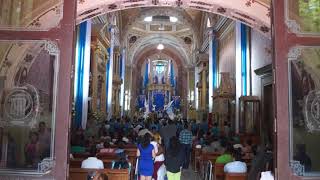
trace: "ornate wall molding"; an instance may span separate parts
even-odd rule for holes
[[[304,176],[305,170],[303,165],[299,163],[301,162],[292,160],[291,162],[290,160],[290,166],[294,174],[298,176]]]
[[[294,46],[296,47],[292,47],[289,51],[288,56],[287,54],[288,60],[296,60],[300,57],[302,52],[301,53],[302,47]]]
[[[56,42],[50,41],[45,41],[45,45],[44,49],[51,55],[58,55],[60,51],[58,46]]]

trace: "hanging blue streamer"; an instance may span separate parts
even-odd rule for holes
[[[144,87],[146,88],[148,84],[148,70],[149,72],[148,67],[148,63],[147,61],[146,65],[144,79]]]
[[[77,74],[75,75],[76,79],[75,82],[76,84],[75,85],[77,89],[75,103],[75,124],[76,128],[77,128],[81,127],[82,121],[82,116],[83,96],[83,86],[84,66],[84,62],[85,48],[86,40],[87,26],[87,22],[84,22],[79,25],[79,30],[77,55],[78,58],[76,59],[77,63]]]
[[[105,91],[106,95],[106,99],[108,99],[108,95],[109,79],[109,72],[110,66],[111,48],[109,48],[107,49],[108,57],[106,65],[106,93]],[[106,112],[108,112],[108,104],[106,101]]]
[[[247,94],[247,30],[246,32],[247,26],[243,24],[241,24],[241,70],[242,88],[242,95],[246,96]]]
[[[171,86],[173,86],[174,88],[175,84],[175,78],[174,80],[175,74],[174,69],[173,62],[171,62],[171,69],[170,78]]]
[[[122,69],[123,62],[122,55],[123,54],[120,54],[120,68],[119,66],[120,70],[119,68],[119,74],[122,79],[122,72],[123,74]]]
[[[212,78],[213,89],[214,89],[218,87],[218,83],[217,76],[218,78],[217,69],[217,41],[218,40],[214,39],[212,41],[212,63],[213,79]]]

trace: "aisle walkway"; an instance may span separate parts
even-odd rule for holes
[[[201,178],[200,179],[199,174],[194,172],[194,169],[193,171],[190,167],[188,170],[183,170],[182,173],[181,180],[200,180]]]

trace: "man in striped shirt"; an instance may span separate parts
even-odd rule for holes
[[[184,127],[184,129],[180,132],[179,137],[179,141],[180,141],[184,156],[183,170],[184,169],[188,169],[190,160],[190,154],[192,146],[192,133],[190,129],[189,128],[188,124],[185,124]]]

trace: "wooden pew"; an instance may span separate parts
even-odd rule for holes
[[[104,173],[108,176],[108,180],[129,180],[129,173],[127,169],[104,169],[98,170],[88,169],[74,168],[70,168],[69,175],[69,180],[87,180],[87,176],[89,172],[96,171]]]
[[[224,178],[224,164],[219,163],[215,163],[213,168],[214,168],[213,172],[214,180],[223,180]]]
[[[79,158],[80,159],[85,159],[89,157],[90,155],[91,154],[86,152],[84,153],[72,153],[73,157],[77,159]]]
[[[225,179],[223,180],[247,180],[247,173],[227,173],[225,175]]]
[[[69,166],[71,168],[81,168],[82,161],[85,159],[73,159],[68,162],[70,163]],[[103,160],[102,160],[104,164],[104,167],[107,168],[111,168],[111,165],[113,160],[109,159],[105,159]]]
[[[211,161],[213,165],[214,163],[215,165],[215,162],[218,156],[222,155],[221,154],[216,152],[202,152],[200,158],[197,159],[197,164],[199,164],[200,174],[204,174],[205,168],[208,161]]]
[[[195,148],[195,145],[192,149],[192,157],[191,161],[193,165],[194,170],[196,173],[199,169],[200,164],[199,166],[199,164],[201,157],[202,150],[199,148]]]

